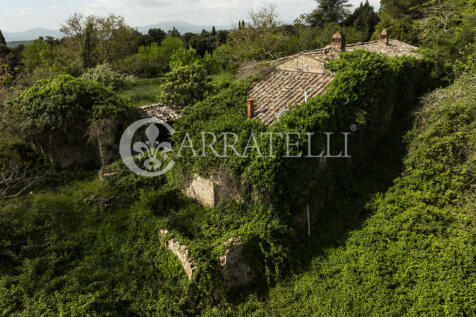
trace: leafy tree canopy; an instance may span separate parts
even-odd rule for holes
[[[204,66],[195,64],[175,68],[165,76],[165,82],[161,88],[161,92],[158,97],[159,101],[167,104],[171,104],[180,107],[190,106],[203,99],[212,88],[207,77],[207,72]]]
[[[199,61],[199,57],[195,49],[191,48],[187,49],[181,48],[179,49],[173,53],[170,59],[170,68],[173,70],[187,65],[191,65],[196,63]]]
[[[316,0],[318,6],[314,11],[307,15],[306,22],[310,24],[314,27],[317,26],[322,26],[325,24],[333,22],[341,22],[348,16],[350,4],[348,4],[348,0]]]
[[[108,118],[126,115],[129,109],[122,100],[115,93],[98,83],[86,81],[67,75],[60,75],[46,80],[41,80],[12,100],[8,102],[8,108],[18,120],[18,127],[28,140],[47,146],[50,140],[59,137],[65,140],[84,136],[91,125],[98,121]]]
[[[344,22],[345,26],[353,26],[357,29],[367,33],[367,41],[372,34],[375,30],[375,26],[379,23],[379,17],[375,12],[373,7],[369,4],[368,0],[363,4],[362,2],[360,5],[352,14],[348,16]]]

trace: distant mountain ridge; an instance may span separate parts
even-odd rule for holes
[[[151,25],[135,27],[140,33],[147,33],[149,29],[154,28],[159,28],[165,31],[171,30],[174,26],[181,34],[189,32],[194,33],[199,33],[204,29],[211,32],[213,26],[202,26],[191,24],[181,21],[167,21]],[[58,30],[54,30],[43,28],[35,28],[22,32],[3,32],[5,38],[7,42],[24,41],[29,41],[34,40],[41,36],[45,37],[50,36],[56,38],[60,38],[64,35]],[[232,29],[232,25],[228,26],[215,26],[216,30]]]
[[[55,38],[59,38],[63,37],[63,34],[58,30],[54,30],[43,28],[36,28],[21,32],[3,32],[3,34],[7,42],[23,41],[27,41],[34,40],[41,36],[46,37],[46,36],[50,36]]]

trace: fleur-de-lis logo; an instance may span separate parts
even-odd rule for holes
[[[137,153],[139,153],[138,158],[142,159],[147,158],[143,164],[149,171],[154,171],[159,170],[162,166],[162,161],[166,161],[168,157],[167,153],[172,151],[172,145],[168,142],[160,142],[158,138],[160,134],[160,131],[155,124],[151,124],[145,129],[145,134],[147,138],[147,142],[136,142],[133,146],[133,150]]]
[[[170,125],[156,118],[150,118],[137,121],[127,128],[121,139],[120,148],[121,157],[128,168],[138,175],[149,177],[163,175],[171,169],[176,162],[170,160],[168,153],[172,152],[172,147],[170,143],[165,141],[163,142],[160,141],[160,130],[157,125],[165,127],[171,135],[175,133]],[[135,134],[140,128],[147,125],[145,132],[146,139],[135,142],[132,146],[132,141]],[[140,161],[144,168],[139,167],[135,161],[134,157]]]

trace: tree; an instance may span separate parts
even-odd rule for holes
[[[43,40],[38,39],[29,44],[25,46],[25,48],[22,53],[22,63],[27,71],[32,72],[38,68],[51,68],[54,64],[53,46],[47,42]]]
[[[199,57],[196,50],[191,47],[189,49],[181,48],[174,52],[170,58],[170,66],[171,70],[175,70],[175,69],[189,65],[193,65],[198,63],[199,61]]]
[[[86,69],[94,66],[94,55],[93,57],[95,45],[94,34],[94,26],[92,23],[88,23],[85,30],[84,41],[83,47],[82,50],[82,59],[83,67]]]
[[[0,29],[0,57],[5,57],[10,53],[10,49],[7,46],[6,40],[5,39]]]
[[[40,147],[48,154],[58,148],[57,144],[85,144],[88,129],[97,122],[110,118],[119,118],[128,114],[129,109],[123,100],[112,91],[95,82],[84,81],[69,75],[61,75],[45,80],[39,80],[32,87],[21,92],[19,96],[7,102],[7,109],[12,112],[13,117],[18,118],[17,127],[25,139]]]
[[[476,13],[476,1],[462,1],[440,0],[439,1],[429,2],[416,8],[423,13],[422,19],[417,19],[413,21],[413,26],[416,31],[423,53],[430,59],[434,61],[441,73],[447,73],[452,77],[458,76],[460,72],[465,70],[467,62],[475,59],[476,55]]]
[[[358,30],[366,33],[368,36],[366,40],[370,39],[371,35],[375,30],[375,26],[379,23],[379,18],[375,12],[373,7],[369,4],[368,0],[366,0],[365,4],[360,3],[360,6],[354,10],[352,14],[348,16],[344,22],[344,25],[349,26],[353,26]]]
[[[203,57],[207,52],[211,53],[216,49],[218,45],[217,40],[217,36],[215,36],[203,29],[202,32],[198,34],[191,33],[187,33],[184,35],[184,39],[187,45],[192,47],[196,50],[199,55]]]
[[[13,77],[10,72],[10,66],[7,58],[0,57],[0,105],[7,99],[9,95],[9,91],[8,89],[12,81]]]
[[[314,27],[318,26],[320,27],[328,23],[336,22],[340,23],[345,20],[349,13],[349,7],[348,0],[316,0],[318,7],[314,11],[307,15],[306,22],[310,24]]]
[[[159,28],[152,28],[154,29],[149,29],[148,34],[151,38],[152,41],[155,42],[159,44],[167,37],[167,33],[161,29]]]
[[[168,36],[173,37],[178,37],[178,39],[181,35],[179,31],[177,30],[175,26],[174,25],[173,29],[168,31]]]
[[[59,30],[67,36],[68,46],[70,49],[82,52],[83,48],[86,30],[90,24],[93,26],[94,32],[93,54],[95,58],[95,64],[102,64],[108,62],[112,62],[132,54],[136,52],[137,48],[137,31],[127,25],[123,17],[117,16],[112,14],[106,17],[88,16],[86,17],[80,14],[73,14]]]
[[[211,35],[214,36],[216,35],[216,30],[214,25],[212,28],[212,30]]]
[[[195,104],[195,103],[204,99],[206,95],[212,88],[207,75],[206,69],[201,65],[194,64],[176,68],[165,75],[165,81],[161,88],[158,98],[159,101],[165,104],[169,104],[181,108]]]
[[[0,45],[4,45],[6,46],[7,44],[5,39],[1,30],[0,31]]]
[[[217,57],[226,63],[230,68],[235,68],[245,61],[275,59],[281,57],[285,54],[285,41],[286,35],[279,22],[275,6],[271,5],[249,12],[249,18],[250,22],[246,24],[242,21],[228,36],[227,44],[220,46],[217,50]]]
[[[82,74],[81,79],[87,81],[91,81],[100,83],[106,87],[116,91],[127,86],[133,81],[133,77],[125,75],[113,69],[110,64],[103,64],[87,70]]]
[[[226,43],[229,33],[229,31],[223,30],[219,30],[217,34],[217,40],[218,44],[222,45]]]
[[[392,18],[397,19],[405,19],[410,20],[423,17],[422,16],[423,11],[417,10],[417,7],[429,1],[427,0],[381,0],[381,4],[380,13],[385,14]]]
[[[169,70],[169,66],[170,58],[177,49],[185,48],[184,42],[179,38],[170,36],[163,40],[160,46],[155,42],[152,42],[151,45],[139,47],[139,51],[136,55],[129,56],[117,63],[120,69],[130,74],[140,75],[144,75],[148,77],[153,77],[163,73]]]

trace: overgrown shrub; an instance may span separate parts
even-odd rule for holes
[[[24,91],[17,97],[9,101],[4,110],[19,120],[10,128],[18,129],[26,139],[50,154],[59,144],[86,144],[88,130],[101,121],[114,119],[119,121],[127,117],[132,109],[112,91],[97,83],[86,81],[67,75],[61,75],[47,80],[40,80],[32,87]]]
[[[171,55],[170,60],[170,68],[172,71],[177,69],[178,68],[186,66],[198,64],[200,59],[200,58],[197,53],[196,50],[190,47],[191,48],[187,49],[182,48],[177,50]]]
[[[148,77],[153,77],[164,73],[169,70],[170,57],[174,54],[175,51],[185,48],[185,45],[181,39],[176,37],[171,37],[169,36],[159,44],[154,42],[149,46],[143,46],[139,47],[139,52],[136,54],[128,57],[118,62],[118,68],[123,71],[133,75]]]
[[[166,104],[170,104],[182,108],[186,106],[190,106],[203,99],[212,88],[209,82],[205,68],[200,65],[188,65],[186,66],[178,67],[165,75],[164,82],[161,86],[161,91],[158,97],[158,101]]]
[[[82,80],[89,81],[98,82],[106,87],[116,91],[119,89],[126,87],[134,81],[134,77],[125,75],[119,72],[114,70],[110,64],[106,63],[87,70],[81,77]]]

